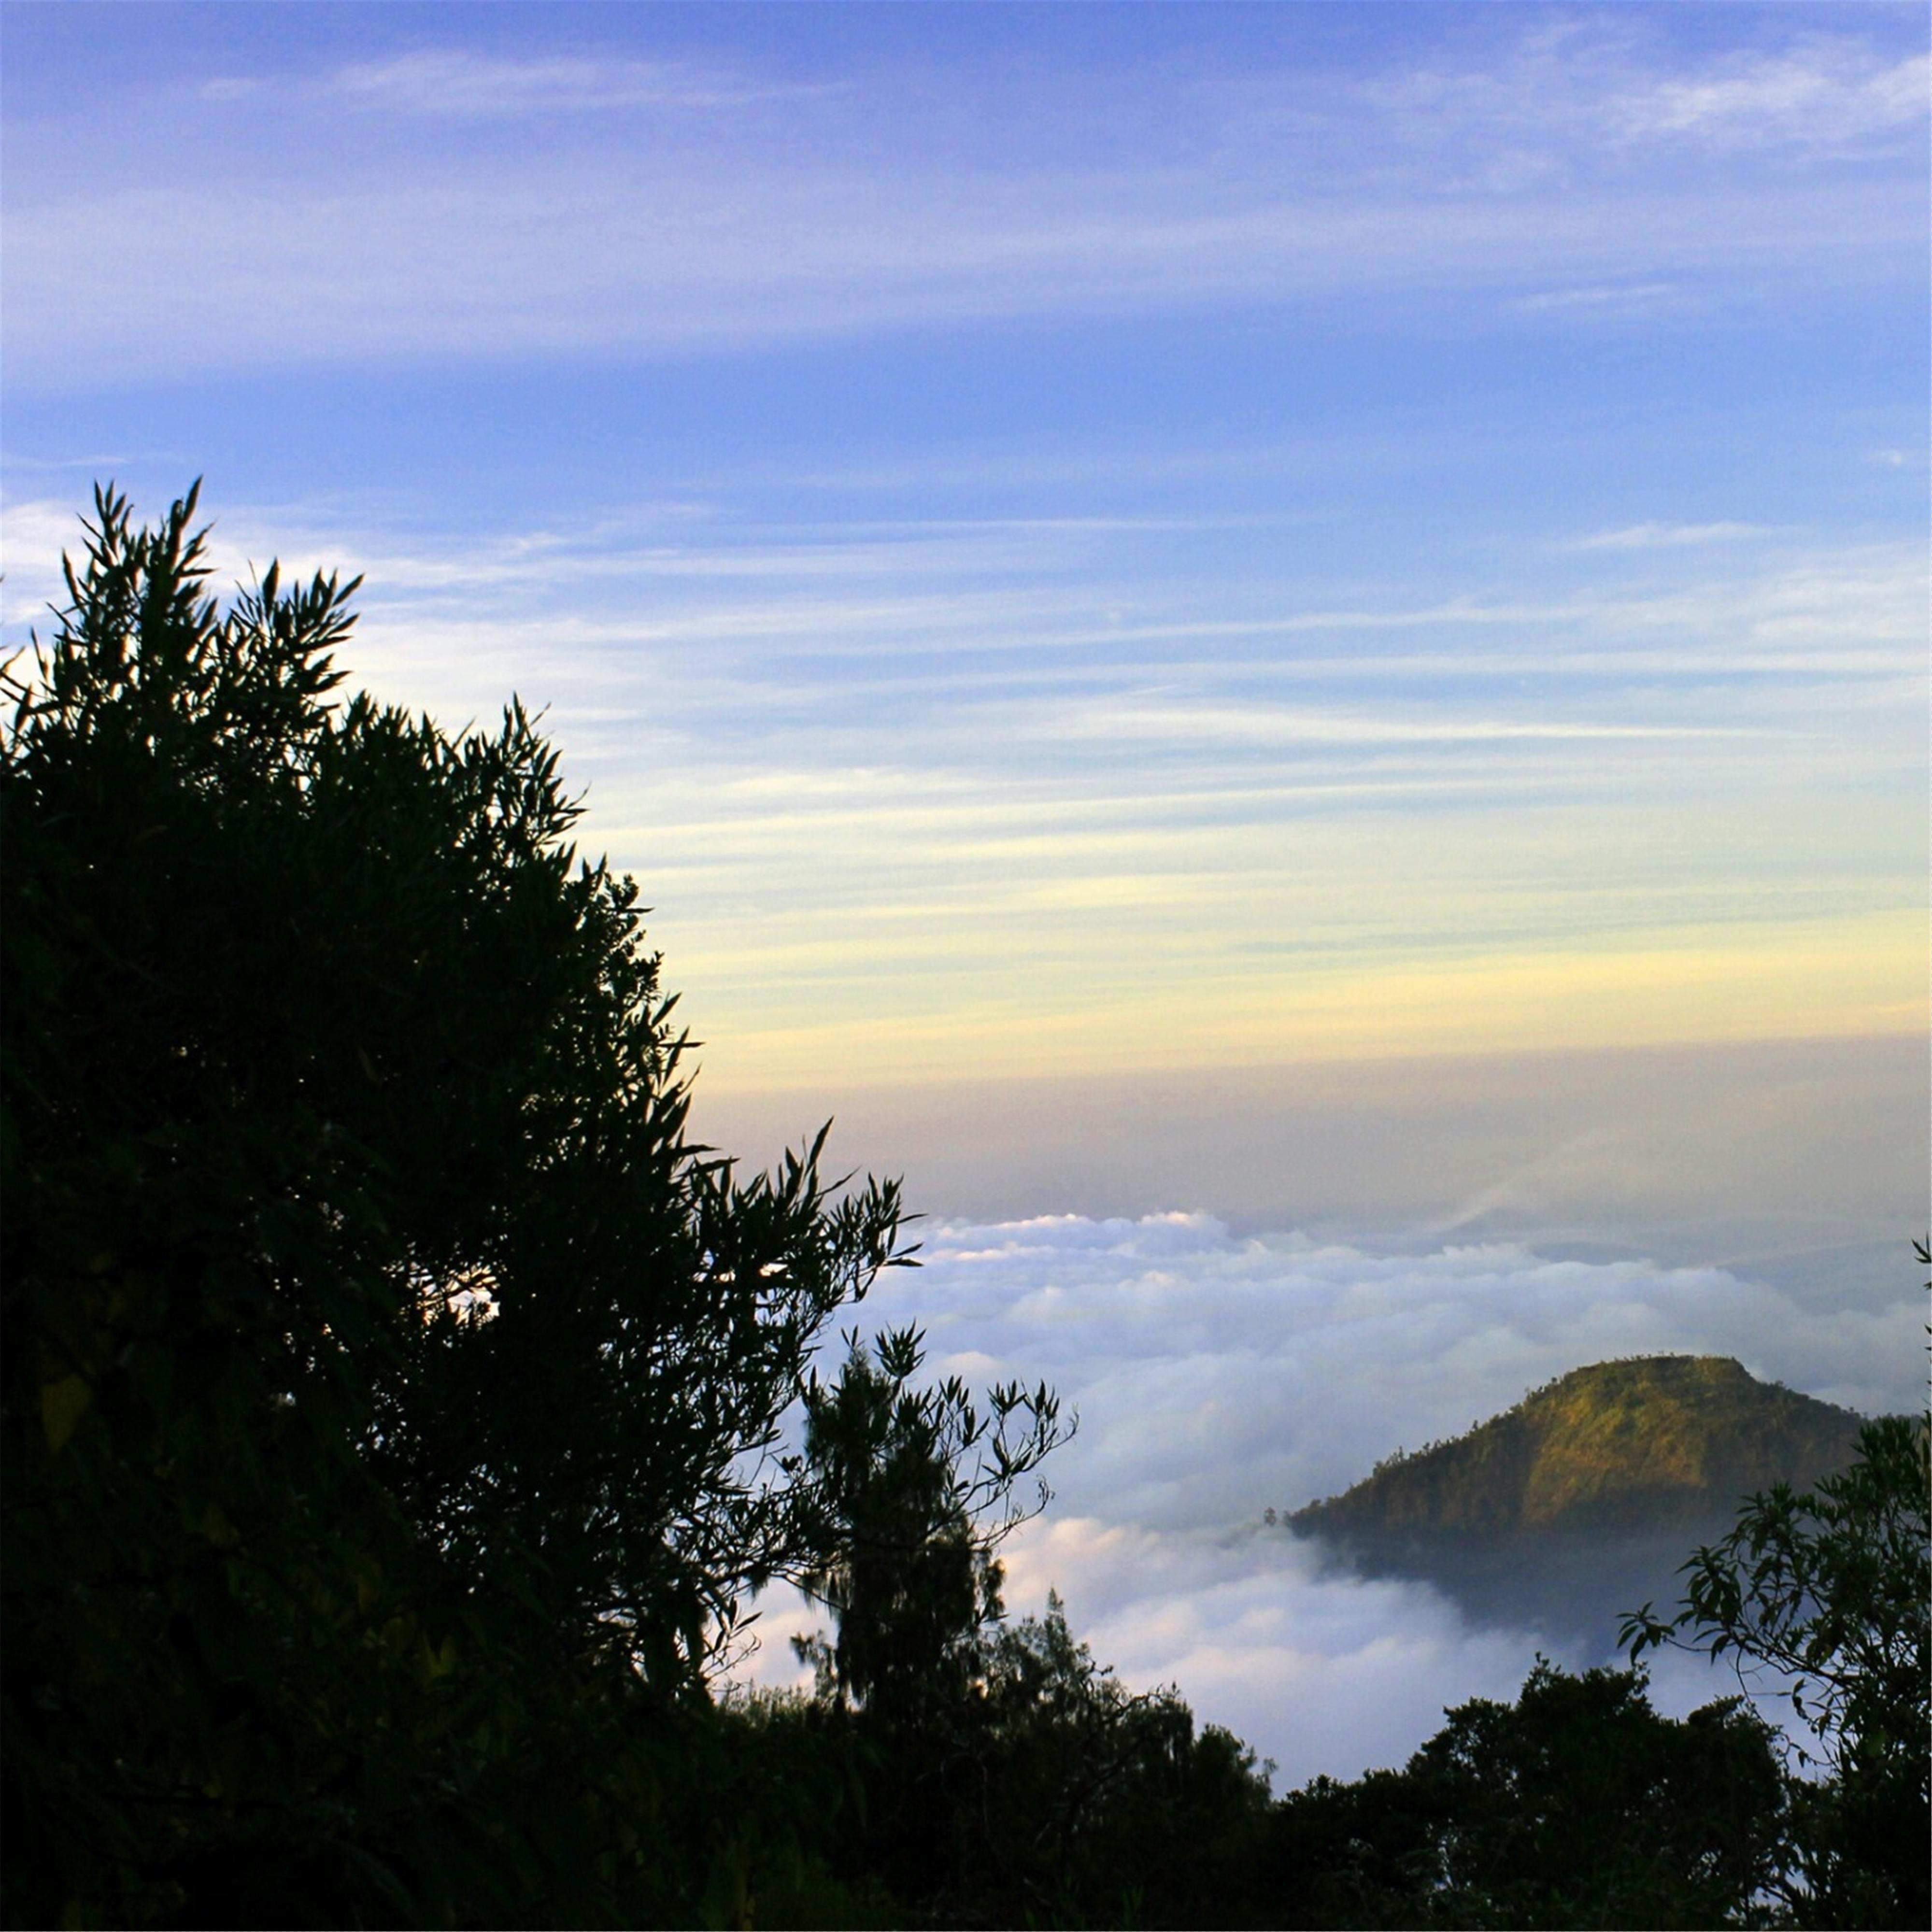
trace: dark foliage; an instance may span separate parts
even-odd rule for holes
[[[819,1664],[819,1696],[811,1705],[758,1704],[763,1724],[803,1731],[842,1757],[857,1797],[828,1846],[832,1869],[858,1899],[871,1886],[905,1915],[962,1923],[1184,1922],[1216,1906],[1232,1880],[1236,1839],[1266,1812],[1267,1784],[1239,1742],[1214,1727],[1197,1733],[1191,1713],[1172,1690],[1130,1694],[1072,1637],[1057,1600],[1045,1619],[1001,1624],[997,1543],[1025,1514],[1014,1492],[1064,1436],[1054,1400],[1045,1388],[996,1388],[980,1409],[957,1379],[919,1388],[920,1337],[904,1330],[851,1349],[836,1383],[810,1388],[800,1472],[821,1510],[832,1560],[802,1580],[834,1615],[836,1636],[800,1646]]]
[[[1825,1761],[1795,1784],[1794,1864],[1780,1886],[1797,1923],[1828,1926],[1918,1927],[1932,1919],[1926,1844],[1932,1802],[1932,1546],[1928,1546],[1928,1492],[1932,1491],[1932,1426],[1922,1418],[1885,1418],[1865,1425],[1853,1466],[1804,1492],[1781,1484],[1749,1500],[1730,1534],[1690,1558],[1683,1606],[1668,1619],[1645,1610],[1629,1619],[1626,1636],[1634,1654],[1668,1641],[1736,1658],[1742,1672],[1768,1670],[1822,1748]]]
[[[224,613],[207,598],[192,495],[151,532],[104,492],[54,636],[14,678],[0,771],[6,986],[4,1053],[6,1911],[13,1921],[620,1918],[637,1910],[626,1864],[687,1890],[655,1820],[682,1768],[700,1664],[746,1588],[796,1556],[801,1526],[789,1488],[749,1478],[824,1319],[893,1256],[898,1209],[890,1186],[826,1203],[812,1153],[748,1184],[686,1142],[679,1049],[628,881],[574,860],[554,754],[514,706],[497,732],[458,737],[362,697],[335,701],[351,585],[264,580]]]
[[[1276,1853],[1290,1924],[1309,1926],[1700,1927],[1750,1922],[1752,1901],[1778,1867],[1785,1796],[1768,1728],[1738,1700],[1711,1705],[1681,1721],[1661,1718],[1650,1706],[1640,1672],[1594,1670],[1574,1676],[1540,1661],[1514,1706],[1478,1699],[1449,1713],[1450,1723],[1399,1772],[1376,1772],[1352,1785],[1321,1780],[1282,1801]]]
[[[989,1741],[981,1822],[980,1865],[998,1883],[990,1917],[997,1922],[1212,1924],[1251,1920],[1262,1831],[1268,1816],[1268,1772],[1239,1738],[1218,1726],[1199,1726],[1174,1689],[1132,1693],[1072,1636],[1058,1598],[1050,1598],[1047,1616],[1001,1632],[988,1651],[986,1696]]]
[[[930,1707],[958,1702],[980,1666],[980,1632],[1001,1615],[996,1545],[1025,1515],[1034,1512],[1048,1499],[1040,1484],[1034,1512],[1021,1505],[1014,1490],[1069,1434],[1045,1385],[995,1387],[982,1412],[958,1378],[921,1388],[922,1338],[915,1330],[888,1331],[869,1348],[850,1336],[840,1377],[831,1384],[814,1376],[805,1391],[803,1454],[786,1462],[814,1516],[810,1540],[818,1559],[798,1574],[805,1591],[835,1612],[836,1641],[800,1644],[801,1654],[816,1659],[828,1694],[898,1723],[917,1722]]]
[[[768,1901],[766,1922],[1006,1925],[1267,1923],[1254,1888],[1270,1808],[1266,1777],[1238,1738],[1215,1726],[1201,1727],[1171,1688],[1136,1694],[1120,1684],[1072,1635],[1057,1600],[1046,1617],[984,1633],[976,1647],[976,1675],[952,1699],[929,1698],[914,1721],[898,1709],[850,1706],[826,1694],[814,1700],[764,1696],[743,1700],[729,1714],[767,1737],[784,1737],[827,1776],[838,1766],[844,1797],[825,1838],[820,1891]]]

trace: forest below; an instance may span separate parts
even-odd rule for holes
[[[1628,1618],[1628,1668],[1571,1673],[1539,1661],[1514,1702],[1464,1704],[1405,1766],[1280,1794],[1238,1736],[1196,1721],[1176,1690],[1123,1686],[1051,1606],[1043,1618],[1004,1614],[1000,1540],[1047,1499],[1041,1472],[1066,1430],[1051,1389],[931,1378],[914,1331],[838,1343],[839,1323],[884,1270],[915,1262],[897,1185],[829,1179],[824,1136],[755,1176],[688,1136],[686,1051],[631,880],[579,856],[556,754],[514,702],[497,729],[458,734],[342,688],[354,584],[263,577],[224,605],[210,596],[193,491],[153,528],[100,490],[52,635],[9,668],[0,772],[4,1557],[2,1914],[8,1925],[623,1925],[1923,1926],[1928,1913],[1927,1434],[1923,1418],[1864,1424],[1838,1472],[1764,1490],[1684,1562],[1682,1604]],[[722,1690],[758,1591],[784,1580],[824,1607],[811,1694]],[[1736,1696],[1675,1720],[1652,1708],[1640,1658],[1668,1642],[1729,1656],[1796,1688],[1788,1736]]]

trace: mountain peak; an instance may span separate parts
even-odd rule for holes
[[[1754,1376],[1731,1357],[1669,1355],[1609,1361],[1576,1369],[1531,1392],[1516,1406],[1459,1437],[1390,1459],[1342,1495],[1310,1504],[1288,1518],[1295,1530],[1344,1540],[1492,1540],[1568,1532],[1662,1532],[1727,1522],[1742,1496],[1780,1480],[1807,1485],[1850,1462],[1862,1417]]]

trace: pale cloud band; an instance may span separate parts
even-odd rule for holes
[[[1372,68],[1309,72],[1306,56],[1202,46],[1174,75],[1154,58],[1096,77],[1044,62],[947,64],[900,56],[834,74],[567,48],[524,55],[420,44],[326,70],[204,78],[75,140],[53,102],[10,100],[6,319],[10,386],[62,388],[110,366],[123,377],[379,360],[667,352],[1014,318],[1200,312],[1222,305],[1402,301],[1443,290],[1562,327],[1708,304],[1801,299],[1808,284],[1915,276],[1922,248],[1925,64],[1886,20],[1692,54],[1603,14],[1590,20],[1538,14],[1526,32],[1486,30]],[[186,153],[177,137],[187,115],[216,120]]]
[[[492,717],[512,689],[544,714],[591,806],[584,837],[640,877],[716,1090],[840,1089],[854,1082],[1609,1045],[1908,1033],[1924,1018],[1923,562],[1915,546],[1786,538],[1774,548],[1697,542],[1523,545],[1510,583],[1420,599],[1343,601],[1304,563],[1256,570],[1249,528],[1184,522],[1162,538],[1198,562],[1182,592],[1138,568],[1144,518],[748,528],[724,488],[575,532],[540,529],[421,542],[240,508],[218,526],[218,562],[232,576],[268,560],[367,572],[353,672],[452,722]],[[8,635],[18,639],[76,530],[70,508],[38,499],[8,515]],[[1097,614],[1081,572],[1107,579],[1114,608]],[[1204,589],[1231,554],[1250,580]]]

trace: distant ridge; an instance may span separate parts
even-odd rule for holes
[[[1850,1463],[1862,1416],[1750,1376],[1734,1358],[1668,1355],[1605,1363],[1573,1370],[1464,1436],[1389,1460],[1341,1496],[1310,1504],[1289,1519],[1296,1529],[1335,1534],[1502,1536],[1558,1530],[1650,1528],[1698,1522],[1732,1510],[1742,1496],[1781,1480],[1806,1485]]]
[[[1607,1640],[1618,1612],[1647,1599],[1675,1598],[1676,1568],[1696,1545],[1727,1530],[1744,1496],[1781,1480],[1807,1486],[1852,1462],[1863,1416],[1750,1376],[1734,1358],[1708,1356],[1663,1356],[1604,1363],[1573,1370],[1463,1436],[1388,1460],[1346,1492],[1296,1510],[1286,1520],[1296,1535],[1320,1538],[1330,1556],[1368,1574],[1406,1575],[1436,1582],[1485,1622],[1532,1622]]]

